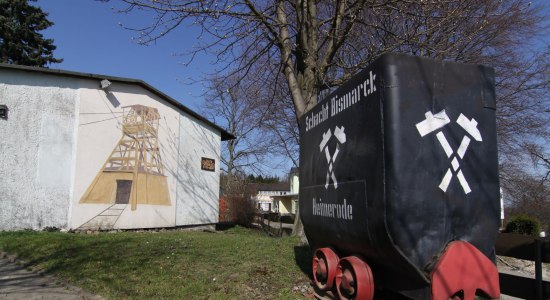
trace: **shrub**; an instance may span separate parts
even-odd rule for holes
[[[256,213],[256,203],[251,198],[251,192],[248,187],[248,182],[241,173],[237,173],[230,176],[226,175],[222,175],[220,180],[223,187],[222,195],[220,198],[220,221],[230,222],[247,227],[251,227]]]
[[[541,230],[541,226],[539,220],[535,217],[524,214],[512,216],[508,222],[506,226],[505,231],[511,233],[516,233],[520,234],[538,236]]]
[[[256,212],[255,203],[246,195],[227,195],[229,210],[232,220],[238,224],[246,227],[250,227],[254,219],[254,216]]]

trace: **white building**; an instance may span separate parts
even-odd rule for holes
[[[253,183],[248,186],[253,195],[251,200],[255,201],[259,210],[265,212],[279,212],[279,206],[274,201],[274,196],[281,196],[286,195],[290,193],[290,188],[289,183]]]
[[[256,201],[258,209],[265,212],[275,212],[283,215],[296,214],[299,196],[299,172],[298,168],[292,168],[289,174],[289,183],[257,184],[249,184],[253,194],[252,200]]]
[[[163,227],[211,224],[218,221],[219,166],[221,141],[233,138],[230,134],[168,96],[140,80],[39,68],[0,64],[0,230],[39,229],[50,227],[73,229],[117,229]]]
[[[279,214],[296,214],[298,205],[299,197],[299,168],[292,168],[289,174],[290,188],[290,192],[284,195],[276,195],[272,197],[274,205],[278,210]]]

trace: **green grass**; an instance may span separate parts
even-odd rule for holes
[[[183,231],[149,232],[128,232],[85,234],[50,232],[0,232],[0,249],[28,262],[29,266],[40,268],[69,283],[110,299],[299,299],[305,297],[298,291],[294,291],[293,287],[308,284],[311,260],[309,248],[296,246],[299,240],[292,238],[270,238],[251,230],[238,227],[219,233]]]

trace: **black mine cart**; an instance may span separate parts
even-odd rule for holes
[[[494,246],[499,227],[500,202],[495,115],[494,70],[488,67],[447,62],[404,55],[389,54],[381,57],[320,102],[300,119],[301,138],[300,169],[300,213],[306,234],[313,251],[313,274],[318,289],[345,299],[372,299],[376,291],[392,291],[414,299],[447,299],[455,297],[472,300],[476,294],[492,298],[499,298],[498,272],[494,263]]]

